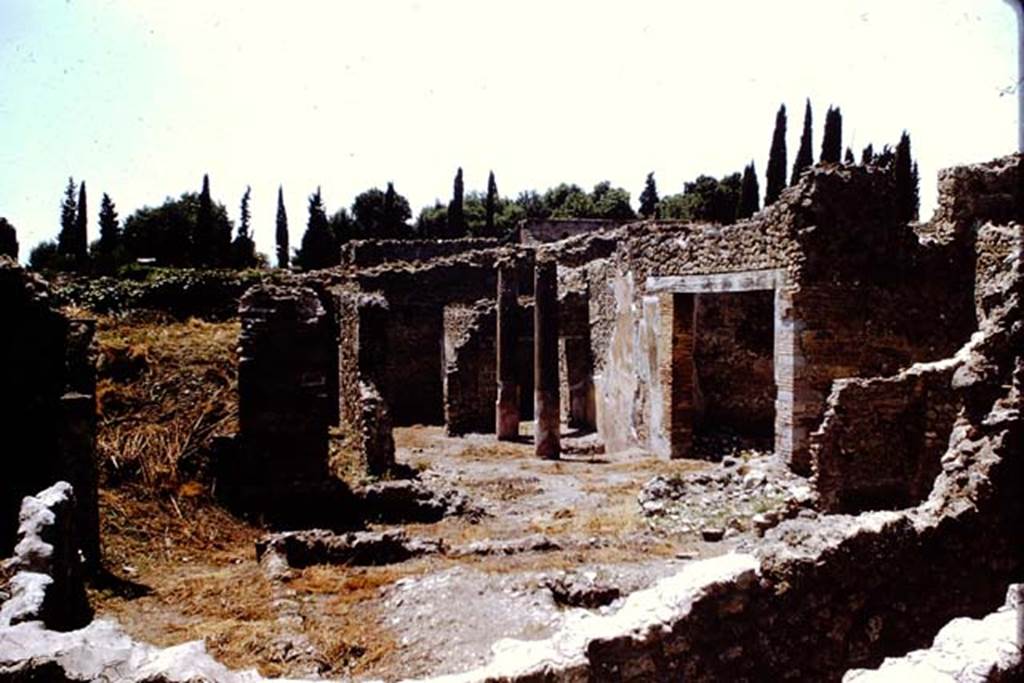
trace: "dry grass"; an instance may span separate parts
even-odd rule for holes
[[[189,474],[200,474],[213,437],[234,433],[237,423],[236,347],[239,329],[238,322],[211,323],[195,319],[182,322],[147,315],[121,318],[101,317],[97,324],[97,344],[99,353],[97,395],[99,414],[97,449],[107,486],[135,480],[156,491],[172,490],[182,482],[181,469],[189,470]]]

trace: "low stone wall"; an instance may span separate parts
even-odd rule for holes
[[[345,243],[341,248],[341,265],[359,268],[368,268],[384,263],[403,262],[410,263],[462,254],[467,252],[498,248],[503,241],[493,238],[462,238],[446,240],[356,240]]]
[[[912,366],[909,370],[891,377],[864,379],[855,378],[838,380],[834,383],[821,426],[810,437],[810,449],[814,482],[821,510],[855,514],[863,511],[906,507],[923,501],[930,492],[960,406],[950,387],[954,373],[967,358],[965,352],[949,360]]]
[[[1017,628],[1017,612],[1022,596],[1022,585],[1016,584],[1008,588],[1006,602],[996,611],[980,619],[962,618],[955,619],[942,628],[929,648],[913,651],[902,657],[886,659],[881,666],[873,670],[862,669],[849,672],[843,677],[843,683],[885,683],[895,681],[924,681],[956,683],[1007,683],[1024,679],[1024,649],[1018,641]]]
[[[612,219],[579,219],[575,218],[559,219],[550,218],[523,221],[518,228],[520,244],[533,245],[558,241],[576,236],[613,229],[628,221]]]
[[[49,629],[64,631],[82,627],[92,619],[92,612],[85,592],[83,563],[80,557],[75,497],[71,485],[66,482],[59,482],[34,496],[28,496],[23,500],[19,517],[18,541],[12,558],[6,561],[8,571],[12,573],[10,598],[0,606],[0,628],[27,622],[40,622]]]

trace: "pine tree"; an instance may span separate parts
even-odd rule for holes
[[[784,188],[786,183],[786,129],[787,123],[785,106],[783,103],[778,111],[776,119],[766,172],[766,184],[765,203],[766,207],[776,201]]]
[[[75,236],[77,209],[76,192],[76,185],[72,177],[69,177],[65,190],[63,200],[61,205],[60,232],[58,236],[58,253],[67,260],[71,260],[74,255]]]
[[[869,143],[862,151],[861,158],[861,164],[865,166],[873,163],[875,159],[875,153],[874,155],[873,145]]]
[[[643,218],[652,218],[656,216],[659,198],[653,171],[647,174],[644,188],[639,197],[640,206],[638,211]]]
[[[790,183],[792,185],[796,184],[803,170],[813,165],[812,118],[811,100],[807,99],[805,107],[805,112],[800,144],[793,167]]]
[[[108,195],[104,193],[101,199],[101,208],[99,214],[100,235],[98,245],[98,252],[105,256],[110,256],[118,247],[120,240],[120,229],[117,212],[114,204]]]
[[[759,210],[759,186],[754,163],[752,160],[751,163],[745,167],[741,182],[740,197],[737,214],[737,217],[741,219],[750,217]]]
[[[84,181],[80,184],[75,220],[73,251],[73,257],[77,265],[84,265],[88,259],[88,226],[87,204],[86,185]]]
[[[917,220],[919,209],[919,195],[916,165],[912,160],[910,136],[905,130],[896,148],[892,168],[897,206],[898,218],[905,223]]]
[[[316,191],[309,199],[307,228],[302,238],[300,249],[296,257],[297,264],[305,270],[312,270],[330,267],[339,263],[340,257],[335,240],[328,223],[319,186]]]
[[[210,191],[208,174],[204,174],[197,213],[195,232],[192,240],[194,253],[192,260],[194,265],[209,266],[214,264],[216,260],[212,202]]]
[[[823,163],[840,163],[842,155],[842,119],[840,109],[830,107],[826,116],[820,160]]]
[[[466,233],[466,226],[464,212],[464,197],[463,174],[462,168],[459,167],[456,174],[453,185],[453,197],[448,207],[447,224],[447,237],[452,238],[463,237]]]
[[[494,173],[490,170],[488,178],[487,192],[485,200],[485,219],[484,234],[488,237],[493,237],[497,236],[495,224],[495,217],[497,212],[498,194]]]
[[[279,268],[288,268],[290,260],[289,247],[288,223],[283,198],[283,187],[279,185],[276,219],[276,230],[275,235],[277,262]]]

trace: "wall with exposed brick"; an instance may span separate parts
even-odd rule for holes
[[[444,402],[446,431],[450,435],[460,435],[468,433],[493,433],[495,429],[495,405],[497,397],[496,348],[497,311],[494,302],[485,300],[473,306],[456,305],[445,307],[445,357]]]

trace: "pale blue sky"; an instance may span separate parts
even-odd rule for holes
[[[937,168],[1001,156],[1016,147],[1016,28],[1013,13],[1003,0],[781,0],[777,2],[648,0],[625,2],[526,0],[291,2],[111,0],[0,0],[0,212],[18,228],[24,260],[34,243],[57,235],[61,193],[69,175],[88,183],[92,240],[102,191],[111,194],[122,216],[199,186],[204,172],[210,173],[213,193],[236,221],[244,185],[253,185],[253,224],[260,250],[271,253],[277,185],[283,183],[294,244],[305,227],[307,195],[321,184],[329,211],[349,204],[356,193],[392,180],[415,210],[449,194],[455,167],[464,166],[467,189],[483,189],[491,168],[504,195],[573,181],[588,188],[604,178],[629,189],[635,202],[647,172],[654,170],[662,194],[681,191],[683,182],[705,172],[720,176],[754,159],[762,185],[775,111],[783,101],[789,111],[789,161],[793,161],[807,95],[814,105],[816,157],[826,108],[840,104],[844,117],[844,146],[892,143],[908,128],[922,172],[923,218],[931,214]]]

